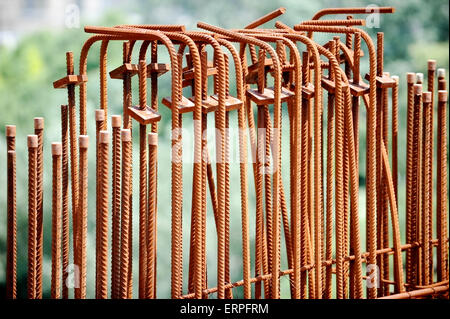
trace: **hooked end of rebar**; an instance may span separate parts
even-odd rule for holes
[[[423,103],[431,103],[432,99],[432,96],[431,92],[427,91],[422,93]]]
[[[131,131],[128,129],[122,129],[121,132],[121,140],[124,142],[130,142],[131,140]]]
[[[116,128],[121,126],[121,116],[119,115],[112,115],[111,118],[112,127],[115,128]]]
[[[85,135],[80,135],[79,138],[79,147],[82,148],[86,148],[84,149],[88,148],[89,144],[89,136]]]
[[[34,128],[37,130],[44,129],[44,118],[40,117],[36,117],[35,119],[34,117]]]
[[[51,151],[53,156],[58,156],[62,155],[62,144],[59,142],[53,142],[51,145]]]
[[[391,76],[392,81],[393,79],[398,85],[399,81],[399,76],[395,75]]]
[[[445,90],[439,90],[438,93],[438,101],[441,102],[446,102],[447,100],[447,91]]]
[[[16,126],[14,125],[6,125],[6,127],[5,131],[6,137],[15,137],[16,135]]]
[[[38,146],[38,136],[36,135],[28,135],[27,138],[27,144],[28,148],[37,148]]]
[[[98,122],[103,122],[105,119],[105,111],[102,109],[96,109],[95,112],[95,121]]]

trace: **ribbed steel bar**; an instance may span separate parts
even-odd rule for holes
[[[433,203],[434,181],[435,181],[433,172],[434,146],[434,137],[435,127],[434,123],[435,111],[434,103],[435,99],[435,86],[436,64],[436,60],[428,60],[427,65],[428,69],[427,76],[427,91],[431,93],[431,98],[429,114],[430,118],[430,121],[428,129],[430,130],[430,151],[428,155],[429,164],[427,168],[428,172],[430,187],[429,199],[427,203],[429,212],[428,219],[428,239],[432,239],[433,229]],[[434,271],[434,266],[433,249],[434,248],[430,247],[429,254],[429,281],[432,282],[434,277],[433,273]]]
[[[42,297],[42,274],[43,252],[43,145],[44,139],[43,135],[44,131],[44,119],[39,117],[34,119],[34,134],[38,136],[37,164],[37,172],[36,179],[37,177],[36,202],[37,207],[36,242],[36,298],[41,299]]]
[[[17,231],[16,182],[16,154],[15,147],[16,125],[7,125],[5,131],[7,146],[7,224],[7,230],[6,275],[6,297],[9,299],[17,299]]]
[[[68,84],[68,101],[69,123],[70,162],[70,170],[72,211],[73,243],[73,264],[79,268],[79,259],[78,255],[79,253],[78,244],[80,243],[79,238],[78,215],[78,211],[77,207],[79,199],[79,185],[78,180],[79,176],[78,161],[78,145],[76,127],[75,95],[75,84]],[[68,51],[66,54],[67,74],[72,75],[74,74],[73,53]],[[79,289],[74,287],[75,298],[80,299]],[[69,270],[66,268],[65,272]]]
[[[415,202],[412,198],[415,193],[415,188],[413,187],[414,179],[413,175],[414,175],[413,167],[415,161],[413,156],[414,134],[414,116],[415,112],[414,103],[414,93],[415,73],[407,73],[407,128],[406,137],[407,141],[406,158],[406,234],[406,243],[408,244],[412,242],[415,237],[415,233],[413,231],[415,217],[413,213]],[[414,272],[415,265],[413,262],[413,251],[409,249],[406,253],[406,284],[413,284]]]
[[[100,194],[99,198],[98,223],[98,235],[97,239],[98,245],[98,258],[97,262],[98,264],[97,271],[98,275],[97,278],[98,282],[96,294],[96,299],[106,299],[108,295],[107,293],[108,273],[108,210],[109,212],[108,201],[109,175],[109,132],[103,130],[99,132],[99,146],[98,144],[100,158],[99,163],[99,182],[98,180]]]
[[[61,194],[62,198],[62,271],[62,299],[68,299],[69,292],[67,282],[69,261],[70,239],[70,228],[69,205],[69,133],[68,110],[68,105],[61,105],[61,139],[62,147],[61,162],[62,170],[61,174],[62,186]]]
[[[139,126],[139,297],[144,299],[145,293],[147,270],[147,262],[146,264],[147,256],[147,207],[147,154],[147,126],[141,123]],[[141,110],[145,109],[147,106],[147,65],[145,60],[139,60],[139,106]]]
[[[100,271],[99,270],[100,263],[99,259],[101,252],[99,245],[100,241],[100,228],[101,226],[99,221],[100,215],[101,198],[102,194],[101,187],[101,161],[102,157],[100,153],[100,148],[99,144],[100,138],[100,131],[103,130],[103,124],[105,120],[105,113],[104,109],[96,109],[95,112],[96,134],[96,191],[96,254],[96,286],[95,290],[97,300],[99,297],[99,288],[98,286],[100,281],[99,276]]]
[[[413,237],[412,242],[416,241],[421,242],[421,197],[422,193],[421,188],[422,188],[421,181],[421,170],[422,162],[421,158],[422,136],[422,84],[414,84],[414,118],[413,153],[413,160],[412,191],[413,197],[412,195],[413,206],[411,210],[412,220],[412,231]],[[414,271],[412,281],[413,284],[421,284],[421,257],[422,247],[418,247],[414,252],[412,262]]]
[[[430,229],[430,216],[431,212],[429,203],[432,199],[431,195],[432,193],[432,179],[430,167],[431,165],[431,158],[430,154],[432,151],[432,134],[433,130],[432,125],[432,104],[431,92],[423,92],[422,98],[423,106],[423,123],[422,130],[423,134],[422,136],[423,140],[422,157],[423,164],[422,169],[422,201],[421,205],[422,215],[422,238],[424,246],[422,252],[422,284],[427,285],[431,283],[430,262],[431,264],[430,256],[431,258],[429,240],[431,238]]]
[[[27,295],[28,299],[36,299],[37,295],[36,292],[36,277],[37,271],[36,267],[37,229],[37,207],[36,203],[37,177],[37,167],[38,137],[35,135],[28,135],[27,139],[28,151],[28,263],[27,286]]]
[[[87,209],[88,181],[88,155],[89,137],[86,135],[80,135],[79,140],[80,164],[79,168],[80,184],[79,201],[78,205],[79,209],[79,215],[77,213],[79,230],[79,238],[80,242],[78,247],[79,251],[78,259],[79,275],[79,299],[86,299],[86,288],[87,284],[86,280],[87,262]]]
[[[399,79],[398,75],[390,77],[394,80],[395,84],[392,89],[392,120],[391,128],[392,134],[391,132],[392,143],[391,147],[392,151],[392,173],[394,188],[395,196],[397,200],[397,207],[398,205],[398,174],[399,176],[398,169],[398,101]]]
[[[112,133],[112,204],[111,208],[112,212],[112,222],[111,226],[112,230],[111,249],[111,298],[118,298],[119,293],[120,271],[120,226],[121,214],[120,210],[121,196],[121,139],[120,135],[121,121],[121,115],[114,115],[111,117]]]
[[[157,133],[149,133],[147,138],[149,150],[148,151],[148,207],[147,220],[148,224],[147,229],[148,229],[147,240],[147,277],[146,281],[147,287],[146,286],[147,292],[146,291],[147,298],[151,299],[156,298],[155,292],[156,280],[156,243],[157,221],[156,217],[157,213],[156,192],[157,180],[157,153],[158,137]]]
[[[62,145],[61,143],[52,143],[51,148],[52,146],[52,264],[51,287],[51,299],[59,299],[61,295],[61,241],[62,229],[61,198],[61,167]]]
[[[122,155],[122,164],[121,171],[122,169],[121,178],[122,195],[121,204],[121,229],[120,252],[120,281],[118,298],[123,299],[128,298],[129,265],[129,261],[130,221],[131,209],[130,204],[131,174],[130,170],[131,164],[131,131],[128,129],[121,129]]]
[[[439,240],[439,243],[437,251],[437,280],[448,280],[448,245],[447,241],[448,233],[447,226],[448,210],[447,206],[448,200],[447,161],[447,91],[439,90],[438,93],[438,110],[437,147],[438,151],[437,166],[438,170],[437,179],[437,185],[439,185],[437,196],[437,213],[436,215],[437,221],[436,225],[437,229],[436,233]]]
[[[150,292],[149,282],[147,282],[147,289],[146,293],[148,298],[152,296],[156,298],[156,276],[157,271],[156,262],[157,257],[156,250],[156,245],[157,241],[156,230],[157,192],[157,160],[155,160],[154,174],[149,175],[149,178],[154,179],[154,185],[149,185],[149,196],[148,200],[150,206],[150,201],[154,200],[155,220],[155,227],[154,234],[150,233],[150,236],[154,236],[155,255],[154,260],[155,258],[154,274],[151,274],[155,279],[155,283],[153,286],[153,292]],[[151,86],[150,106],[154,111],[158,111],[158,76],[155,71],[150,74]],[[158,42],[153,40],[151,47],[151,63],[157,63],[158,59]],[[158,122],[154,122],[151,127],[151,133],[158,133]],[[148,250],[153,248],[149,247],[148,246]],[[148,259],[149,263],[150,261],[149,257]],[[147,265],[147,269],[150,267]],[[147,271],[148,276],[150,274]],[[148,231],[152,230],[150,228]]]

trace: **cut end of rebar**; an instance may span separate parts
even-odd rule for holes
[[[105,120],[105,111],[102,109],[96,109],[95,112],[95,121],[97,122],[101,122]]]
[[[439,68],[437,71],[437,77],[440,78],[445,78],[445,74],[446,72],[444,68]]]
[[[27,138],[27,142],[28,148],[37,148],[38,146],[38,136],[36,135],[28,135]]]
[[[14,125],[6,125],[6,131],[5,133],[7,137],[15,137],[16,135],[16,126]]]
[[[115,128],[117,128],[121,126],[121,116],[119,115],[112,115],[111,118],[112,127]]]
[[[422,93],[423,103],[431,103],[432,99],[432,95],[431,92],[427,91]]]
[[[35,119],[34,117],[34,128],[37,129],[44,129],[44,118],[40,117],[36,117]]]
[[[57,156],[63,155],[62,154],[62,144],[59,142],[55,142],[51,144],[51,149],[52,155]]]
[[[66,60],[68,64],[71,63],[73,63],[73,52],[71,51],[67,51],[66,54]]]
[[[155,145],[155,147],[158,143],[158,135],[159,134],[151,132],[153,133],[148,133],[148,144],[151,145]]]
[[[89,136],[85,135],[80,135],[79,138],[79,147],[82,148],[88,148],[89,144]]]
[[[121,132],[121,140],[125,142],[130,142],[131,140],[131,131],[128,129],[122,129]]]
[[[395,75],[391,76],[392,81],[393,79],[398,85],[399,81],[399,76]]]
[[[383,72],[383,75],[387,77],[390,77],[390,72]]]
[[[99,134],[99,143],[101,144],[105,144],[109,143],[109,132],[107,131],[100,131]]]
[[[446,102],[447,100],[447,91],[445,90],[439,90],[438,93],[438,101],[441,102]]]
[[[428,70],[435,71],[436,69],[436,60],[428,60]]]
[[[422,93],[422,84],[415,84],[414,87],[414,94],[419,95],[423,94]]]
[[[419,84],[423,83],[424,77],[423,73],[416,73],[416,82]]]
[[[415,82],[416,78],[416,74],[411,72],[410,72],[408,73],[407,74],[407,83],[410,83],[411,84]]]

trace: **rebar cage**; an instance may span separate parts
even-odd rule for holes
[[[233,298],[233,288],[243,287],[243,298],[280,298],[280,278],[289,277],[289,296],[296,299],[365,298],[448,298],[448,284],[447,93],[444,69],[436,69],[437,62],[429,59],[426,89],[423,74],[407,73],[407,142],[405,155],[398,153],[398,100],[399,76],[391,76],[383,67],[383,33],[378,32],[376,42],[363,30],[366,20],[353,17],[374,13],[364,8],[332,8],[319,11],[311,19],[290,27],[277,20],[273,29],[257,28],[283,14],[286,9],[280,8],[239,29],[230,30],[200,22],[196,25],[205,31],[187,31],[183,25],[123,25],[112,27],[85,27],[85,31],[92,34],[81,50],[78,75],[75,71],[73,53],[67,52],[67,75],[53,83],[54,88],[67,88],[69,102],[61,107],[61,141],[52,145],[52,241],[51,298],[69,298],[70,289],[78,299],[86,298],[86,283],[88,162],[88,150],[96,153],[95,298],[133,298],[132,254],[133,236],[139,243],[137,286],[139,298],[157,298],[157,192],[159,179],[171,179],[171,227],[171,298]],[[34,118],[34,135],[28,135],[28,263],[27,298],[42,298],[43,262],[43,148],[44,118]],[[7,151],[7,298],[16,298],[16,258],[17,254],[15,125],[6,126]],[[123,80],[123,114],[108,115],[107,82],[107,49],[112,40],[123,42],[123,64],[109,72],[109,78]],[[100,108],[95,111],[95,121],[86,119],[87,55],[95,42],[100,42]],[[160,100],[171,112],[171,171],[158,172],[158,124],[162,117],[158,111]],[[215,286],[210,287],[207,273],[207,211],[213,212],[217,249]],[[242,244],[239,265],[243,280],[231,281],[230,238],[238,235]],[[398,162],[406,156],[406,210],[398,211]],[[183,193],[183,155],[193,153],[192,193]],[[193,149],[183,149],[182,121],[193,114]],[[230,116],[237,118],[237,161],[230,160]],[[159,99],[157,79],[167,73],[171,78],[171,96]],[[365,157],[365,209],[359,205],[361,187],[359,177],[360,149]],[[191,198],[190,229],[183,229],[183,198]],[[133,234],[132,196],[139,196],[138,234]],[[183,278],[183,240],[187,235],[189,239],[188,275]],[[139,157],[133,161],[133,124],[136,120],[139,129]],[[206,133],[209,113],[214,115],[214,140],[208,142]],[[132,103],[132,78],[137,74],[139,87],[138,105]],[[76,267],[76,285],[71,289],[66,283],[71,265]],[[330,35],[328,42],[319,45],[313,38],[314,32]],[[230,195],[240,196],[240,212],[231,210]],[[240,184],[231,188],[230,172],[239,169]],[[369,60],[369,73],[361,75],[360,62],[363,57]],[[133,173],[139,175],[139,194],[132,194]],[[90,144],[86,126],[95,124],[96,138]],[[366,125],[365,148],[360,147],[360,125]],[[395,13],[393,7],[376,8],[379,14]],[[241,229],[230,229],[230,219],[240,221]],[[170,61],[160,62],[161,50],[167,51]],[[400,229],[399,214],[405,214],[406,228]],[[336,14],[347,14],[347,20],[328,19]],[[282,138],[282,125],[287,126],[288,138]],[[136,64],[132,63],[133,50],[139,52]],[[250,190],[256,199],[255,205],[249,203]],[[364,57],[361,40],[367,48],[368,56]],[[433,189],[433,173],[437,176],[435,193]],[[77,86],[79,91],[78,107],[75,94]]]

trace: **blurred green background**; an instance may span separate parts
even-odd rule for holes
[[[88,35],[83,32],[83,25],[152,24],[185,24],[187,28],[195,30],[197,20],[229,28],[240,28],[257,18],[281,6],[285,6],[288,12],[278,19],[289,25],[311,18],[316,11],[328,7],[366,6],[370,4],[396,7],[395,14],[381,15],[380,29],[367,29],[374,39],[379,31],[385,32],[385,70],[400,77],[399,133],[399,209],[402,233],[404,237],[406,113],[405,72],[426,72],[427,59],[437,59],[439,68],[448,69],[449,59],[448,44],[448,0],[423,1],[419,0],[363,1],[348,0],[280,1],[233,0],[224,2],[167,0],[93,1],[12,1],[0,0],[0,214],[0,290],[4,297],[6,261],[6,147],[4,133],[5,124],[17,125],[17,166],[18,272],[18,296],[26,297],[27,241],[27,159],[26,136],[33,133],[33,117],[41,116],[45,118],[44,219],[44,253],[43,280],[44,296],[49,297],[51,268],[51,166],[50,143],[60,140],[60,105],[68,103],[66,90],[54,90],[51,83],[65,74],[65,51],[74,51],[76,71],[80,50]],[[162,119],[160,129],[158,178],[158,273],[157,282],[159,298],[170,298],[170,113],[161,105]],[[231,173],[231,273],[233,282],[242,279],[239,172],[235,165]],[[95,152],[92,146],[89,153],[89,187],[88,274],[88,297],[94,297],[95,259]],[[94,111],[99,105],[99,44],[91,49],[88,59],[88,132],[93,146],[95,136]],[[190,220],[192,165],[187,163],[184,168],[184,269],[187,269],[189,224]],[[208,212],[208,268],[209,286],[216,286],[216,236],[210,206]],[[365,112],[361,112],[360,207],[361,225],[365,225]],[[108,79],[108,92],[109,114],[121,114],[122,102],[122,82]],[[134,295],[137,296],[138,216],[137,196],[134,197]],[[120,65],[122,57],[121,43],[111,43],[108,52],[108,72]],[[170,95],[170,74],[160,79],[159,98]],[[249,168],[250,219],[254,220],[254,205],[253,176]],[[282,297],[289,297],[288,277],[281,279]],[[286,124],[283,131],[283,153],[288,154],[287,141],[288,133]],[[287,188],[289,163],[284,159],[283,178]],[[367,53],[362,62],[362,74],[368,72]],[[185,125],[187,133],[192,127],[191,119],[186,115]],[[138,195],[137,176],[134,176],[134,194]],[[169,62],[167,55],[161,52],[160,62]],[[137,168],[137,143],[135,139],[134,160]],[[183,146],[186,150],[193,145],[188,138]],[[328,38],[318,35],[314,39],[323,43]],[[243,295],[241,289],[234,289],[235,298]],[[232,114],[231,127],[237,126],[236,116]],[[137,94],[133,94],[133,102],[137,104]],[[254,230],[252,225],[252,253]],[[77,12],[80,20],[77,27]],[[285,261],[285,250],[281,252]],[[266,24],[271,28],[274,22]]]

